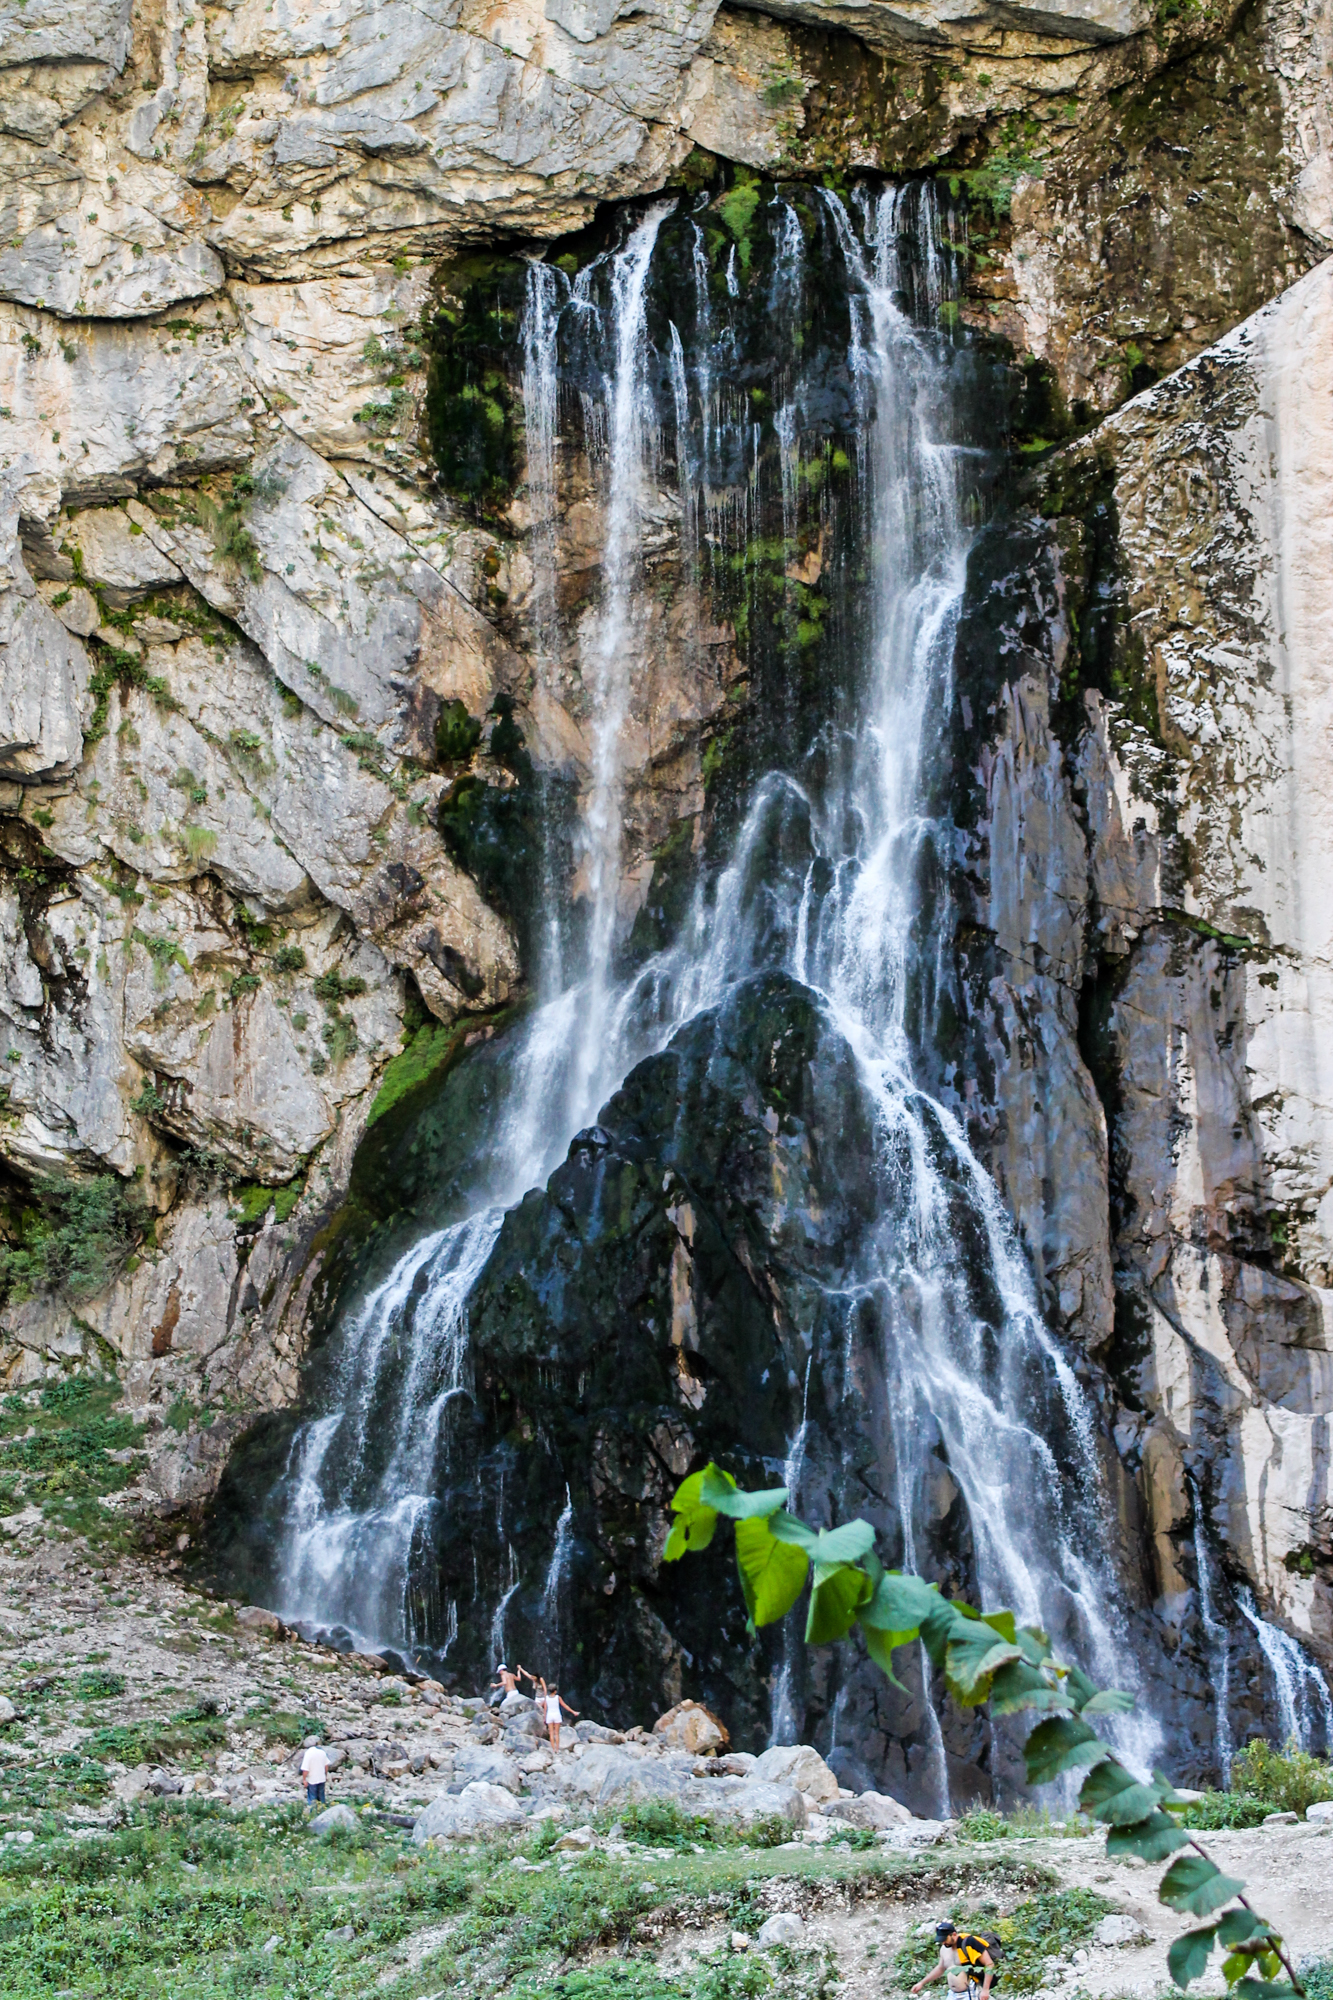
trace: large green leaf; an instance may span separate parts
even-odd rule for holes
[[[863,1615],[859,1615],[859,1620],[869,1655],[896,1687],[903,1689],[904,1685],[897,1677],[893,1664],[893,1653],[896,1647],[916,1639],[917,1632],[897,1633],[883,1630],[865,1624]]]
[[[782,1508],[774,1513],[769,1522],[770,1530],[776,1538],[803,1548],[810,1554],[818,1547],[819,1535],[801,1520]]]
[[[1204,1975],[1216,1937],[1216,1926],[1189,1931],[1174,1941],[1168,1952],[1168,1969],[1174,1982],[1182,1988]]]
[[[809,1560],[804,1550],[774,1538],[765,1518],[753,1517],[737,1520],[735,1533],[737,1561],[750,1619],[757,1628],[777,1621],[789,1611],[804,1587],[809,1570]]]
[[[1167,1871],[1159,1887],[1159,1899],[1168,1906],[1192,1915],[1203,1916],[1229,1901],[1241,1891],[1244,1882],[1223,1875],[1213,1862],[1200,1854],[1180,1855]]]
[[[805,1634],[807,1642],[813,1644],[829,1644],[844,1637],[854,1621],[860,1607],[871,1595],[873,1587],[867,1574],[850,1562],[838,1562],[831,1565],[817,1563],[815,1567]]]
[[[1033,1785],[1049,1782],[1064,1771],[1097,1763],[1109,1755],[1106,1747],[1088,1726],[1073,1716],[1059,1715],[1038,1724],[1028,1736],[1024,1749],[1028,1780]]]
[[[813,1555],[816,1562],[821,1567],[858,1563],[873,1549],[875,1533],[870,1523],[858,1518],[832,1530],[820,1530]]]
[[[1272,1935],[1271,1926],[1251,1910],[1242,1907],[1225,1913],[1217,1927],[1219,1944],[1229,1949],[1259,1939],[1266,1939]]]
[[[1126,1825],[1114,1825],[1108,1828],[1106,1846],[1108,1856],[1136,1855],[1150,1861],[1162,1860],[1189,1841],[1190,1837],[1168,1813],[1159,1810],[1142,1820]]]
[[[1017,1628],[1014,1637],[1026,1661],[1035,1666],[1041,1666],[1052,1659],[1052,1651],[1047,1634],[1039,1627],[1025,1626]]]
[[[1065,1709],[1068,1703],[1062,1690],[1052,1686],[1043,1672],[1023,1658],[1001,1666],[995,1673],[990,1686],[990,1704],[992,1713],[997,1715],[1011,1713],[1026,1709]]]
[[[1162,1788],[1154,1782],[1139,1782],[1115,1759],[1109,1756],[1090,1772],[1082,1787],[1079,1800],[1080,1807],[1101,1823],[1109,1825],[1129,1825],[1148,1819],[1158,1808]]]
[[[944,1668],[948,1644],[953,1638],[967,1636],[970,1622],[958,1607],[939,1596],[935,1604],[921,1620],[920,1633],[932,1660],[937,1667]]]
[[[975,1706],[986,1700],[990,1690],[990,1676],[1004,1665],[1018,1662],[1021,1656],[1016,1645],[997,1634],[989,1623],[982,1621],[973,1626],[963,1635],[957,1635],[949,1641],[946,1651],[946,1674],[950,1691],[962,1707]]]
[[[677,1517],[670,1532],[664,1551],[664,1560],[677,1561],[688,1552],[696,1552],[707,1547],[713,1538],[718,1517],[716,1509],[704,1503],[701,1495],[705,1477],[717,1469],[711,1465],[702,1472],[691,1475],[683,1481],[673,1497],[672,1508]]]
[[[1099,1713],[1122,1713],[1134,1709],[1136,1697],[1131,1693],[1115,1689],[1101,1689],[1094,1694],[1084,1703],[1080,1712],[1085,1715]]]
[[[710,1463],[701,1476],[700,1501],[721,1514],[736,1520],[770,1516],[787,1505],[787,1488],[742,1492],[732,1476]]]
[[[885,1572],[878,1579],[872,1596],[863,1608],[860,1615],[862,1625],[903,1634],[916,1634],[923,1620],[933,1615],[943,1602],[936,1586],[926,1584],[920,1577],[894,1572]]]
[[[990,1626],[1010,1644],[1016,1644],[1016,1623],[1014,1614],[1009,1610],[982,1614],[981,1622]]]

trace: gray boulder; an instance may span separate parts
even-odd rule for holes
[[[792,1946],[803,1942],[806,1927],[804,1921],[798,1914],[791,1912],[777,1912],[767,1919],[758,1932],[756,1941],[759,1948],[766,1949],[775,1946]]]
[[[455,1754],[453,1779],[454,1785],[476,1782],[502,1787],[516,1795],[521,1788],[521,1773],[513,1757],[496,1747],[468,1744],[459,1748]]]
[[[488,1829],[522,1823],[525,1817],[522,1808],[505,1787],[479,1781],[468,1784],[460,1794],[444,1794],[438,1797],[417,1817],[412,1830],[413,1842],[423,1846],[433,1839],[468,1838]]]
[[[878,1831],[897,1826],[910,1827],[914,1822],[912,1813],[895,1798],[867,1790],[854,1799],[839,1798],[828,1802],[823,1809],[826,1816],[840,1820],[856,1827]]]
[[[1099,1945],[1116,1947],[1134,1945],[1147,1941],[1147,1935],[1141,1922],[1132,1916],[1120,1913],[1111,1913],[1101,1919],[1093,1931],[1093,1941]]]
[[[795,1830],[803,1829],[808,1819],[807,1800],[793,1785],[770,1783],[748,1778],[710,1778],[691,1782],[681,1801],[690,1810],[748,1826],[761,1819],[777,1816],[787,1819]]]
[[[807,1745],[773,1747],[759,1757],[751,1772],[752,1779],[769,1784],[783,1784],[795,1787],[809,1799],[820,1801],[837,1798],[839,1788],[837,1778],[816,1750]]]
[[[564,1790],[597,1806],[626,1804],[651,1797],[682,1797],[690,1782],[687,1770],[681,1770],[665,1759],[638,1757],[617,1745],[598,1743],[590,1745],[581,1759],[561,1775]]]
[[[356,1816],[345,1804],[336,1803],[327,1807],[313,1817],[309,1823],[311,1831],[319,1836],[326,1836],[337,1829],[355,1830],[358,1823]]]

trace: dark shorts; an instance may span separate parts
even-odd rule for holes
[[[307,1804],[324,1804],[326,1797],[326,1784],[322,1782],[318,1784],[306,1784],[306,1796]]]

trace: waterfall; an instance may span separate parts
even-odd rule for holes
[[[1194,1548],[1198,1580],[1200,1617],[1208,1648],[1216,1705],[1216,1756],[1224,1785],[1229,1784],[1234,1748],[1230,1719],[1230,1649],[1229,1636],[1224,1620],[1218,1616],[1216,1582],[1209,1552],[1200,1496],[1191,1480],[1191,1491],[1194,1509]]]
[[[523,396],[527,458],[531,561],[533,566],[532,623],[538,684],[545,698],[553,698],[552,678],[560,646],[557,616],[558,541],[557,529],[556,455],[559,399],[558,336],[560,313],[570,289],[563,273],[534,258],[528,265],[523,333]],[[543,993],[559,992],[563,979],[559,883],[552,836],[552,817],[548,799],[542,815],[542,894],[541,957],[536,982]]]
[[[1251,1590],[1241,1585],[1234,1594],[1242,1614],[1254,1630],[1272,1677],[1277,1704],[1282,1745],[1293,1744],[1304,1751],[1314,1748],[1316,1722],[1322,1734],[1323,1753],[1333,1752],[1333,1703],[1324,1675],[1292,1636],[1260,1616]]]
[[[434,1498],[451,1451],[451,1411],[468,1392],[467,1301],[508,1208],[543,1181],[635,1064],[755,974],[779,970],[802,983],[852,1054],[872,1129],[882,1216],[859,1243],[846,1286],[823,1300],[787,1473],[798,1485],[808,1445],[812,1377],[833,1419],[867,1342],[885,1386],[884,1443],[898,1515],[891,1559],[915,1570],[929,1548],[928,1484],[943,1464],[967,1518],[979,1594],[1051,1629],[1054,1641],[1104,1681],[1136,1684],[1101,1524],[1105,1513],[1090,1403],[1038,1311],[1032,1280],[996,1193],[952,1107],[926,1091],[936,1004],[947,987],[953,918],[944,892],[954,834],[930,806],[933,757],[952,703],[951,658],[963,594],[979,459],[955,404],[948,337],[937,328],[957,272],[932,187],[862,194],[850,209],[827,191],[808,211],[826,269],[837,265],[846,293],[845,353],[819,380],[793,342],[778,396],[766,417],[735,386],[746,321],[736,244],[717,251],[730,323],[715,314],[703,228],[662,203],[637,214],[620,242],[567,285],[531,266],[523,340],[535,564],[554,559],[556,358],[566,337],[583,356],[576,381],[589,464],[602,487],[601,595],[577,628],[592,762],[578,827],[579,883],[587,918],[580,954],[514,1033],[470,1213],[413,1247],[338,1330],[331,1386],[294,1441],[284,1486],[282,1608],[393,1644],[425,1644],[438,1609],[413,1567],[427,1535],[449,1535]],[[748,539],[763,515],[771,438],[785,536],[818,504],[798,478],[798,415],[822,402],[856,440],[855,504],[866,579],[845,703],[832,700],[813,761],[799,744],[779,742],[720,871],[701,877],[677,941],[629,977],[616,974],[625,852],[624,753],[642,637],[645,500],[655,466],[659,392],[674,419],[683,544],[690,531],[690,481],[697,478],[715,573],[754,572]],[[673,227],[694,287],[694,315],[662,315],[669,353],[656,354],[649,335],[655,248]],[[555,1642],[580,1505],[568,1483],[544,1584],[530,1588],[547,1644]],[[803,271],[807,237],[786,201],[767,208],[782,310],[816,288]],[[949,1805],[944,1745],[923,1653],[924,1758],[937,1811]],[[520,1582],[505,1567],[488,1606],[490,1639],[499,1649]],[[1146,1764],[1157,1741],[1148,1717],[1118,1724],[1121,1751]],[[792,1711],[795,1640],[774,1698],[774,1731]],[[541,638],[545,582],[533,592],[537,652]]]
[[[608,486],[603,557],[603,604],[585,675],[593,700],[592,781],[585,816],[590,908],[589,973],[580,1056],[580,1085],[586,1088],[597,1071],[605,1027],[609,972],[620,886],[622,741],[629,700],[631,591],[637,575],[638,528],[644,478],[644,450],[655,416],[644,385],[645,293],[653,249],[662,223],[675,204],[654,205],[639,221],[612,271],[613,374],[608,393]]]

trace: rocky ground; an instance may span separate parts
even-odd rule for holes
[[[174,1559],[133,1555],[54,1530],[33,1510],[6,1520],[0,1575],[0,1986],[20,1996],[387,1993],[392,2000],[487,1992],[716,1997],[765,1992],[865,1996],[900,1993],[930,1950],[930,1924],[943,1907],[1009,1925],[1010,1990],[1066,2000],[1156,1993],[1167,1985],[1164,1954],[1181,1921],[1156,1900],[1157,1867],[1107,1857],[1101,1834],[1078,1835],[1050,1821],[1000,1832],[997,1820],[915,1821],[891,1800],[847,1791],[811,1749],[771,1752],[759,1760],[730,1752],[706,1712],[686,1704],[657,1730],[616,1731],[583,1716],[554,1753],[542,1743],[530,1702],[510,1698],[498,1716],[482,1701],[305,1643],[265,1611],[208,1598],[188,1588]],[[1333,1955],[1333,1819],[1207,1835],[1207,1844],[1308,1963]],[[331,1747],[330,1811],[311,1824],[298,1803],[301,1744],[319,1738]]]

